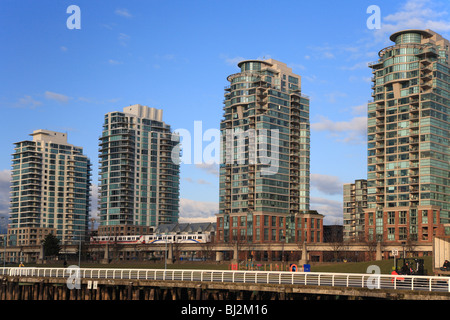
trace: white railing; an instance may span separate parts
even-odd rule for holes
[[[450,277],[430,276],[419,276],[372,274],[341,273],[295,272],[237,271],[203,270],[175,270],[153,269],[113,269],[68,267],[70,268],[45,268],[24,267],[20,268],[0,268],[0,275],[35,277],[47,277],[68,278],[74,275],[83,279],[103,279],[181,281],[224,282],[260,284],[297,285],[364,288],[373,289],[386,289],[443,292],[450,292]]]

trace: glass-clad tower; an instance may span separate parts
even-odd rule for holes
[[[10,220],[8,235],[11,245],[39,245],[38,236],[43,233],[54,233],[63,244],[78,243],[80,239],[84,240],[88,230],[90,206],[91,164],[87,156],[83,155],[83,148],[71,145],[67,141],[67,134],[46,130],[36,130],[31,135],[34,139],[17,142],[12,157],[12,172]]]
[[[359,179],[352,183],[347,183],[343,185],[343,194],[344,198],[343,207],[343,237],[344,241],[362,241],[365,237],[365,228],[364,230],[365,216],[364,209],[367,208],[367,181],[364,179]]]
[[[218,224],[219,241],[227,242],[232,241],[259,242],[283,242],[296,241],[296,219],[300,214],[309,212],[310,164],[310,143],[309,98],[301,93],[301,77],[295,74],[284,63],[271,59],[266,60],[247,60],[239,63],[240,72],[227,77],[230,85],[225,88],[224,115],[221,124],[221,142],[220,190]],[[322,236],[317,232],[318,239]]]
[[[159,224],[174,223],[178,222],[179,210],[179,162],[173,163],[172,158],[172,149],[178,144],[178,140],[172,133],[169,125],[162,121],[162,110],[151,108],[137,104],[124,108],[122,112],[110,112],[105,115],[102,135],[99,140],[100,163],[99,176],[99,215],[100,221],[99,234],[105,234],[104,230],[115,232],[113,228],[103,229],[107,226],[119,226],[128,225],[157,227]]]
[[[396,241],[431,241],[432,236],[440,225],[449,221],[450,198],[449,179],[450,174],[449,161],[449,132],[450,84],[449,41],[431,30],[404,30],[393,34],[390,38],[395,44],[379,51],[379,61],[370,64],[373,75],[373,101],[368,104],[368,208],[366,212],[366,231],[369,240]]]

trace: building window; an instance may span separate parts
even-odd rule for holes
[[[422,224],[428,224],[428,212],[427,210],[423,210],[422,213]]]
[[[246,234],[246,230],[244,229],[240,229],[240,240],[245,240]]]
[[[369,213],[368,216],[368,225],[372,226],[374,223],[373,218],[374,214],[373,213]]]
[[[395,228],[388,228],[388,240],[392,240],[391,241],[395,240]]]
[[[395,212],[388,212],[388,224],[390,225],[394,225],[395,223]]]
[[[400,227],[399,230],[399,240],[407,240],[407,228],[405,227]]]
[[[285,230],[280,229],[279,232],[279,241],[283,241],[285,240],[284,231]]]
[[[401,211],[399,214],[399,224],[404,225],[405,225],[407,220],[406,215],[407,217],[407,212],[405,211]]]

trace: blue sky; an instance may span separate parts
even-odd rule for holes
[[[0,5],[0,39],[2,46],[0,53],[0,108],[2,123],[0,129],[0,216],[8,213],[8,183],[14,142],[28,139],[32,130],[41,129],[68,132],[69,143],[82,147],[93,163],[93,183],[98,179],[98,140],[104,115],[135,103],[163,109],[163,120],[175,129],[181,128],[193,131],[195,121],[202,121],[203,132],[209,129],[218,129],[222,115],[223,91],[228,75],[239,71],[237,64],[240,60],[271,58],[284,62],[302,77],[302,92],[310,97],[311,145],[311,208],[325,215],[325,224],[342,223],[342,184],[366,177],[366,105],[371,96],[371,73],[366,63],[376,60],[378,51],[391,44],[388,36],[398,30],[413,28],[429,28],[449,38],[450,30],[450,3],[446,1],[417,0],[403,1],[366,0],[352,1],[104,1],[73,0],[69,1],[21,1],[1,0]],[[214,166],[187,164],[181,167],[181,221],[209,220],[217,210],[219,188],[217,170]],[[381,13],[381,29],[369,29],[365,23],[371,14],[366,12],[369,5],[378,5]],[[70,5],[78,5],[81,11],[81,29],[68,29],[66,23],[71,14],[65,12]]]

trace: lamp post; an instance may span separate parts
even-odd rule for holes
[[[6,266],[6,250],[7,238],[7,234],[5,234],[4,241],[4,249],[3,264],[3,268],[7,267]]]
[[[81,267],[81,237],[80,235],[79,242],[79,262],[78,266]]]
[[[167,267],[167,231],[165,234],[165,256],[164,254],[165,260],[164,258],[165,264],[165,271]]]

